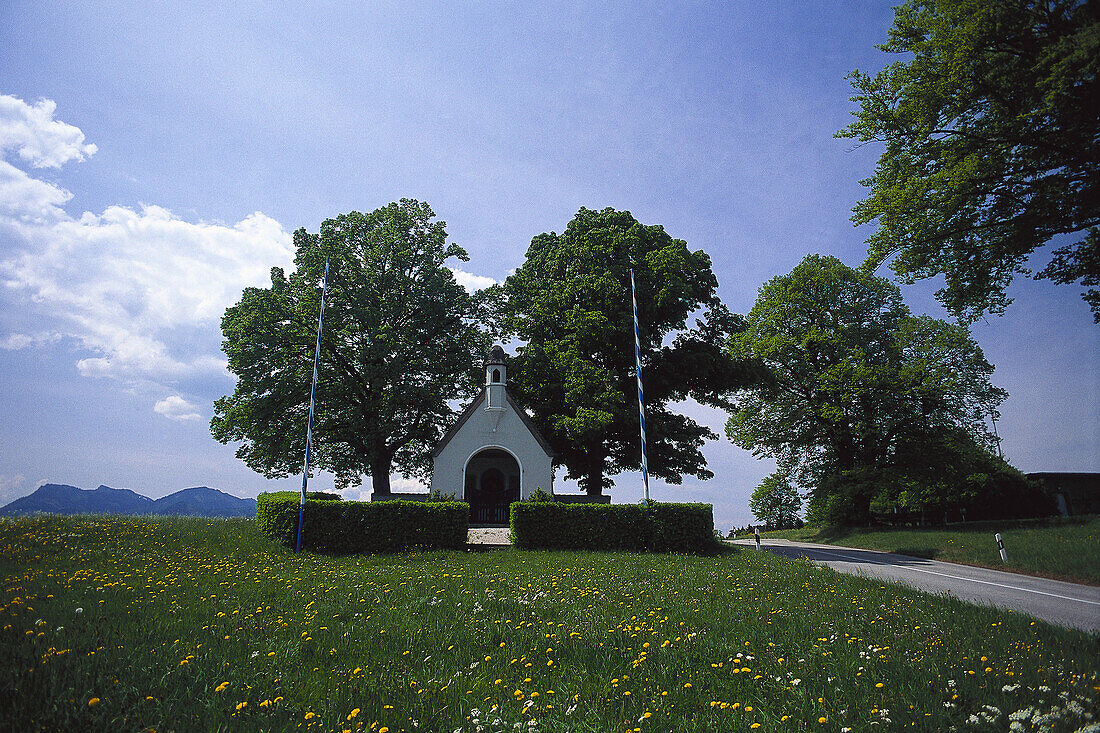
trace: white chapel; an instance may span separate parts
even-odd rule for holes
[[[553,494],[553,451],[523,409],[515,403],[507,388],[506,353],[496,344],[485,359],[485,388],[462,413],[455,424],[442,438],[433,452],[433,472],[430,487],[432,493],[454,494],[456,499],[471,504],[471,524],[507,524],[509,503],[527,498],[538,488]]]

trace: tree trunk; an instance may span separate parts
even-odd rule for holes
[[[376,495],[388,495],[391,493],[390,482],[390,461],[386,459],[377,459],[371,462],[371,473],[373,493]]]
[[[602,452],[600,453],[590,453],[588,463],[586,475],[580,481],[581,485],[589,496],[599,496],[603,494],[604,478],[603,472],[604,464],[604,457]]]

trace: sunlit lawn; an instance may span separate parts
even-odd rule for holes
[[[705,557],[504,551],[355,557],[296,556],[264,539],[249,521],[162,520],[82,517],[0,522],[0,725],[10,730],[209,730],[542,731],[941,730],[1039,729],[1075,730],[1098,719],[1100,638],[1050,627],[1011,613],[978,608],[754,552]]]
[[[947,561],[966,563],[1007,570],[1037,574],[1100,585],[1100,515],[1086,515],[1077,517],[976,522],[927,528],[867,529],[838,530],[811,528],[770,533],[765,533],[764,537],[776,537],[894,552]],[[995,538],[996,533],[1002,534],[1009,562],[1002,563]]]

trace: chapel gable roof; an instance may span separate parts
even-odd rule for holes
[[[484,389],[463,411],[457,420],[439,441],[431,454],[432,459],[437,457],[471,417],[475,414],[478,408],[484,403],[486,395]],[[544,438],[524,409],[516,403],[509,392],[505,388],[505,395],[507,403],[542,448],[548,457],[553,458],[555,454],[549,443]]]

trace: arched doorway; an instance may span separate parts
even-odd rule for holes
[[[467,463],[464,477],[465,499],[471,506],[471,525],[493,525],[504,526],[508,524],[508,505],[520,499],[520,468],[516,459],[506,451],[494,448],[478,451]]]

